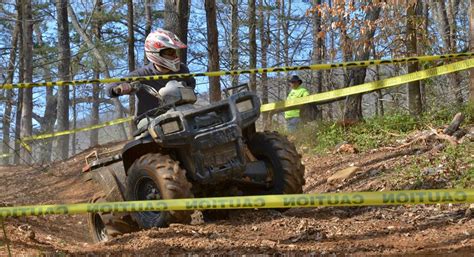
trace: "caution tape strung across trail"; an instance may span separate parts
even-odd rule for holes
[[[295,99],[265,104],[261,105],[261,112],[265,112],[293,108],[300,105],[311,103],[322,103],[338,99],[342,97],[353,95],[396,86],[410,82],[420,80],[450,73],[467,69],[474,67],[474,59],[470,59],[420,71],[399,76],[378,81],[370,82],[355,86],[329,91]],[[20,139],[19,141],[24,148],[31,152],[31,147],[25,142],[29,141],[45,139],[65,135],[97,129],[127,122],[133,119],[133,117],[127,117],[83,128],[31,136]],[[307,67],[326,65],[333,67],[357,67],[357,63],[361,66],[366,66],[370,64],[392,63],[421,60],[428,60],[428,57],[432,60],[452,58],[474,56],[474,53],[464,53],[462,54],[457,54],[434,56],[406,58],[402,59],[365,61],[358,62],[352,62],[336,64],[326,64],[306,66]],[[173,76],[190,75],[188,74],[180,74],[176,75],[166,75]],[[279,68],[269,68],[273,72]],[[4,154],[0,158],[9,157]],[[59,82],[47,82],[50,83],[61,83]],[[266,69],[255,69],[258,70],[268,70]],[[301,66],[287,68],[296,68]],[[135,79],[140,77],[126,79]]]
[[[134,118],[132,117],[125,117],[127,118],[122,118],[110,121],[95,125],[87,127],[64,131],[52,133],[37,135],[23,138],[20,140],[24,142],[28,141],[44,139],[65,135],[92,130],[123,123],[130,121]]]
[[[13,154],[7,153],[5,154],[0,154],[0,158],[5,158],[13,156]]]
[[[134,117],[125,117],[127,118],[122,118],[110,121],[95,125],[87,127],[70,130],[63,131],[32,136],[23,138],[18,140],[22,147],[24,147],[27,151],[32,152],[31,146],[25,143],[29,141],[40,140],[54,137],[66,135],[93,130],[110,126],[116,125],[127,122],[131,121]],[[2,154],[4,155],[0,155],[0,158],[7,157],[9,157],[8,154]]]
[[[294,107],[309,103],[319,103],[338,99],[343,97],[368,92],[380,89],[392,87],[414,81],[433,77],[450,73],[467,69],[474,67],[474,59],[470,59],[461,61],[429,69],[403,75],[378,81],[370,82],[355,86],[330,91],[311,95],[310,96],[261,105],[261,112],[265,112]],[[21,139],[22,145],[27,141],[38,140],[54,137],[97,129],[127,122],[133,119],[133,117],[127,117],[88,127],[52,133],[31,136]]]
[[[96,203],[45,205],[38,205],[11,207],[4,207],[0,208],[0,217],[9,217],[39,215],[60,214],[75,214],[91,212],[128,212],[151,211],[190,210],[219,209],[281,208],[317,207],[322,206],[360,206],[383,205],[396,205],[450,203],[474,203],[474,189],[442,189],[440,190],[410,190],[404,191],[370,192],[331,193],[313,194],[277,195],[232,197],[226,197],[183,199],[145,201],[136,201]]]
[[[237,75],[263,73],[281,72],[285,72],[307,70],[323,70],[347,67],[345,68],[365,67],[370,65],[391,64],[411,62],[416,62],[431,61],[469,57],[474,57],[474,52],[468,52],[466,53],[461,53],[441,55],[425,56],[412,57],[384,60],[371,60],[361,61],[345,62],[329,64],[318,64],[298,66],[250,69],[244,70],[218,71],[183,74],[158,75],[154,76],[129,77],[123,78],[111,78],[87,80],[61,81],[49,82],[27,83],[7,84],[3,84],[0,89],[10,89],[23,88],[44,87],[74,85],[83,84],[106,83],[122,82],[145,81],[163,79],[171,79],[195,77],[207,76],[210,77],[228,75]]]
[[[265,112],[294,107],[305,104],[312,103],[320,103],[338,99],[342,97],[353,95],[396,86],[414,81],[425,79],[458,71],[474,68],[474,59],[469,59],[467,60],[461,61],[441,66],[407,74],[382,80],[370,82],[354,86],[311,95],[304,97],[272,103],[264,104],[261,107],[261,112]]]

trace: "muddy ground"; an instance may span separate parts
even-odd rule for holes
[[[207,254],[307,254],[329,256],[349,254],[359,256],[376,255],[408,256],[412,255],[447,256],[474,256],[474,210],[465,205],[422,205],[412,206],[291,209],[283,213],[272,210],[257,210],[233,211],[228,219],[202,224],[187,225],[173,224],[167,228],[160,228],[125,235],[104,243],[94,244],[89,239],[85,215],[26,217],[6,219],[6,231],[12,253],[33,255],[50,254],[60,254],[87,255],[92,254],[133,255],[180,254],[184,253]],[[408,147],[395,150],[377,149],[363,153],[352,153],[334,154],[324,157],[303,153],[303,160],[306,166],[306,180],[305,193],[348,191],[378,191],[399,188],[410,188],[410,182],[395,181],[397,170],[408,159],[420,154],[429,155],[433,152]],[[68,160],[45,168],[18,166],[1,167],[0,204],[12,205],[68,203],[86,202],[98,190],[91,182],[83,182],[81,174],[84,156],[88,151]],[[355,165],[361,168],[352,178],[330,184],[325,180],[337,171]],[[0,255],[8,254],[3,232],[0,236]]]

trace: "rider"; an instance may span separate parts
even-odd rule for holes
[[[189,69],[180,60],[177,54],[177,50],[186,48],[186,45],[172,32],[162,29],[157,29],[149,34],[145,41],[145,54],[150,63],[129,73],[128,77],[163,75],[174,74],[189,73]],[[136,107],[136,117],[141,115],[152,109],[159,107],[159,101],[153,96],[148,93],[144,90],[138,90],[136,93],[137,100]],[[119,82],[110,84],[105,88],[109,97],[117,97],[121,95],[131,94],[135,89],[128,83]],[[170,79],[160,79],[156,80],[141,81],[141,83],[146,84],[158,90],[166,85]],[[187,87],[195,88],[196,82],[192,76],[187,78],[175,78],[172,80],[184,81]],[[138,128],[143,126],[147,123],[139,121]]]

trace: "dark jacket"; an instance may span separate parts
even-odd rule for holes
[[[143,90],[139,90],[136,94],[137,101],[136,102],[136,117],[154,108],[158,107],[159,103],[157,99]],[[165,74],[157,70],[153,64],[154,63],[150,63],[129,73],[127,77],[147,76],[160,75],[166,75],[184,73],[189,73],[189,69],[182,63],[181,63],[179,71],[175,72],[170,72]],[[158,80],[144,81],[140,83],[146,84],[153,87],[157,90],[165,86],[169,79],[162,79]],[[172,80],[182,81],[186,82],[186,86],[194,89],[196,85],[196,81],[192,76],[187,78],[178,78]],[[111,90],[115,87],[119,85],[124,82],[119,82],[115,83],[111,83],[106,86],[106,91],[109,97],[119,97]]]

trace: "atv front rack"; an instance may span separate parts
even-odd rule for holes
[[[90,171],[122,160],[121,150],[122,150],[124,144],[120,144],[119,146],[111,149],[111,150],[107,149],[104,151],[95,150],[85,156],[85,165],[82,169],[82,172],[88,172]]]

